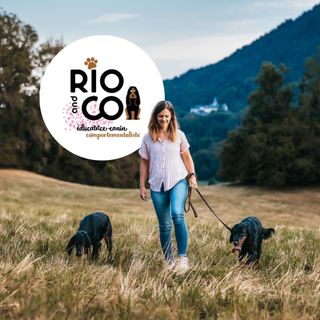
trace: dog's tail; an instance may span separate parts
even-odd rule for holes
[[[272,237],[273,234],[275,234],[275,229],[271,228],[264,229],[263,227],[263,239],[267,239],[271,237]]]

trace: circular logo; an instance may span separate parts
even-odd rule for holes
[[[164,99],[164,90],[162,78],[156,66],[149,56],[140,48],[134,44],[124,39],[112,36],[101,35],[83,38],[68,45],[56,55],[47,68],[41,81],[40,96],[40,106],[43,119],[49,131],[57,142],[69,151],[83,158],[94,160],[111,160],[120,158],[132,153],[140,147],[143,136],[147,131],[148,124],[153,108],[157,102]]]

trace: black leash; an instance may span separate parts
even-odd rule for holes
[[[184,208],[185,212],[188,212],[190,210],[190,206],[192,209],[195,217],[198,217],[198,215],[194,207],[191,202],[192,187],[189,187],[187,198],[185,202],[185,206]],[[229,227],[221,220],[210,206],[206,200],[197,188],[195,189],[203,201],[207,206],[209,209],[215,216],[224,226],[226,228],[231,232],[231,228]],[[188,206],[186,209],[186,204],[188,201]]]
[[[197,218],[198,216],[197,212],[191,202],[191,197],[192,189],[190,186],[188,189],[188,192],[186,200],[184,206],[184,211],[187,212],[190,210],[190,206],[192,209],[195,217]],[[188,208],[186,208],[186,204],[188,203]]]

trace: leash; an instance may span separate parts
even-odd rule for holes
[[[194,207],[191,202],[192,189],[193,188],[189,187],[188,194],[186,199],[184,208],[185,212],[188,212],[190,210],[190,206],[192,209],[195,217],[198,217],[198,215]],[[206,200],[200,192],[198,188],[195,189],[203,201],[209,209],[215,216],[223,225],[223,226],[231,232],[231,228],[226,225],[218,216],[210,206]],[[186,206],[186,202],[187,204],[187,209]]]
[[[188,191],[187,197],[184,204],[184,211],[187,212],[190,210],[190,206],[192,208],[195,218],[199,217],[198,216],[197,212],[191,202],[191,198],[192,188],[190,187],[189,186]],[[188,203],[188,208],[186,208],[186,204]]]

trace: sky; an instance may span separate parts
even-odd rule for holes
[[[86,36],[106,34],[124,38],[141,47],[155,62],[164,80],[181,74],[192,68],[198,68],[221,60],[243,46],[248,44],[276,27],[287,19],[294,19],[320,2],[320,0],[226,0],[222,1],[210,0],[163,0],[159,1],[145,0],[86,0],[57,0],[53,1],[39,0],[0,0],[0,6],[4,11],[17,14],[20,20],[33,26],[39,35],[39,41],[43,42],[49,39],[62,39],[65,45]]]

